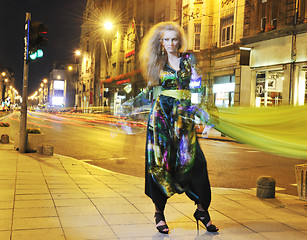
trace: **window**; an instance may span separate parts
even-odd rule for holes
[[[221,47],[229,45],[233,43],[233,28],[234,18],[235,17],[231,16],[223,19],[221,19]]]
[[[184,25],[183,28],[185,35],[188,36],[188,25]]]
[[[159,16],[159,22],[164,22],[165,20],[165,12],[164,11],[160,13]]]
[[[176,0],[176,3],[175,16],[176,19],[181,19],[182,4],[182,0]]]
[[[194,50],[200,50],[200,43],[201,27],[201,23],[195,23],[194,26]]]
[[[277,19],[272,19],[271,24],[272,28],[275,29],[277,28]]]
[[[127,63],[127,73],[130,72],[131,72],[131,60],[128,60]]]
[[[117,45],[118,44],[118,40],[117,36],[113,38],[112,51],[113,55],[116,51]]]
[[[119,74],[123,74],[124,72],[124,62],[120,62],[120,70]]]
[[[261,3],[260,8],[261,6],[260,15],[261,13],[260,18],[260,29],[263,33],[265,31],[267,23],[267,3],[266,1],[262,1],[262,5]],[[276,13],[277,10],[274,9]]]
[[[255,106],[258,107],[265,106],[265,107],[269,106],[273,106],[274,107],[281,104],[282,102],[283,83],[284,75],[283,71],[277,71],[274,70],[270,71],[261,71],[256,73],[256,90],[255,95],[256,97],[255,102]]]
[[[116,63],[113,63],[112,66],[113,70],[112,68],[113,72],[113,75],[116,75]]]
[[[224,76],[214,77],[213,91],[214,95],[215,102],[215,106],[220,107],[229,107],[234,105],[234,101],[235,83],[235,76],[233,75],[228,75]]]
[[[89,52],[89,41],[87,41],[86,44],[86,51]]]
[[[262,17],[261,20],[260,26],[260,30],[264,32],[266,28],[266,19],[267,21],[266,17]]]
[[[128,33],[127,40],[127,49],[129,49],[133,48],[133,42],[134,44],[133,37],[132,33],[130,33],[129,35]]]
[[[298,19],[299,23],[306,23],[307,21],[307,5],[306,0],[299,0],[299,8]]]

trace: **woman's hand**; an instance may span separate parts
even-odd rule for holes
[[[210,129],[213,127],[208,125],[207,125],[206,124],[204,128],[201,136],[203,137],[201,138],[208,138]]]

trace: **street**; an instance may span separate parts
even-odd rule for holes
[[[82,114],[77,115],[73,114],[52,114],[37,112],[29,112],[28,117],[28,128],[40,128],[41,132],[46,135],[45,142],[54,145],[54,153],[72,157],[109,170],[117,172],[140,177],[144,177],[145,126],[140,126],[133,128],[133,132],[121,124],[115,122],[106,121],[105,117],[97,115],[94,116]],[[258,176],[273,176],[276,180],[276,191],[293,195],[297,195],[294,165],[307,162],[303,160],[281,157],[255,150],[245,145],[237,143],[204,139],[199,138],[199,141],[207,159],[208,165],[209,176],[212,186],[219,187],[245,189],[255,188]],[[20,112],[15,112],[6,119],[12,125],[12,141],[19,128],[19,120]]]

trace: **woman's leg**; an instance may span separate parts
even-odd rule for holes
[[[198,141],[196,141],[195,166],[194,164],[191,180],[190,178],[189,190],[185,192],[187,196],[196,203],[200,204],[204,210],[208,209],[211,202],[211,189],[209,180],[208,176],[207,165],[205,157],[199,145]]]
[[[158,207],[157,206],[156,204],[155,206],[155,214],[154,216],[156,224],[156,227],[159,232],[167,234],[169,231],[169,229],[166,223],[165,217],[163,211],[160,211]]]
[[[212,224],[208,210],[209,206],[211,202],[211,189],[209,180],[208,176],[207,165],[205,157],[199,145],[198,141],[196,141],[196,155],[195,164],[193,170],[193,174],[190,183],[190,190],[186,191],[186,195],[197,204],[197,209],[194,216],[197,221],[197,226],[199,220],[204,224],[208,231],[215,232],[219,230],[216,226]]]

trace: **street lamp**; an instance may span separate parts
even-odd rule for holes
[[[80,56],[81,55],[81,51],[80,50],[76,50],[75,53],[76,56]]]
[[[112,22],[108,21],[107,20],[104,24],[105,29],[107,30],[111,30],[113,27],[113,26]]]
[[[42,83],[40,85],[42,93],[42,98],[41,102],[44,106],[46,104],[47,98],[46,96],[48,96],[48,86],[46,89],[46,86],[48,81],[45,77],[42,81]]]

